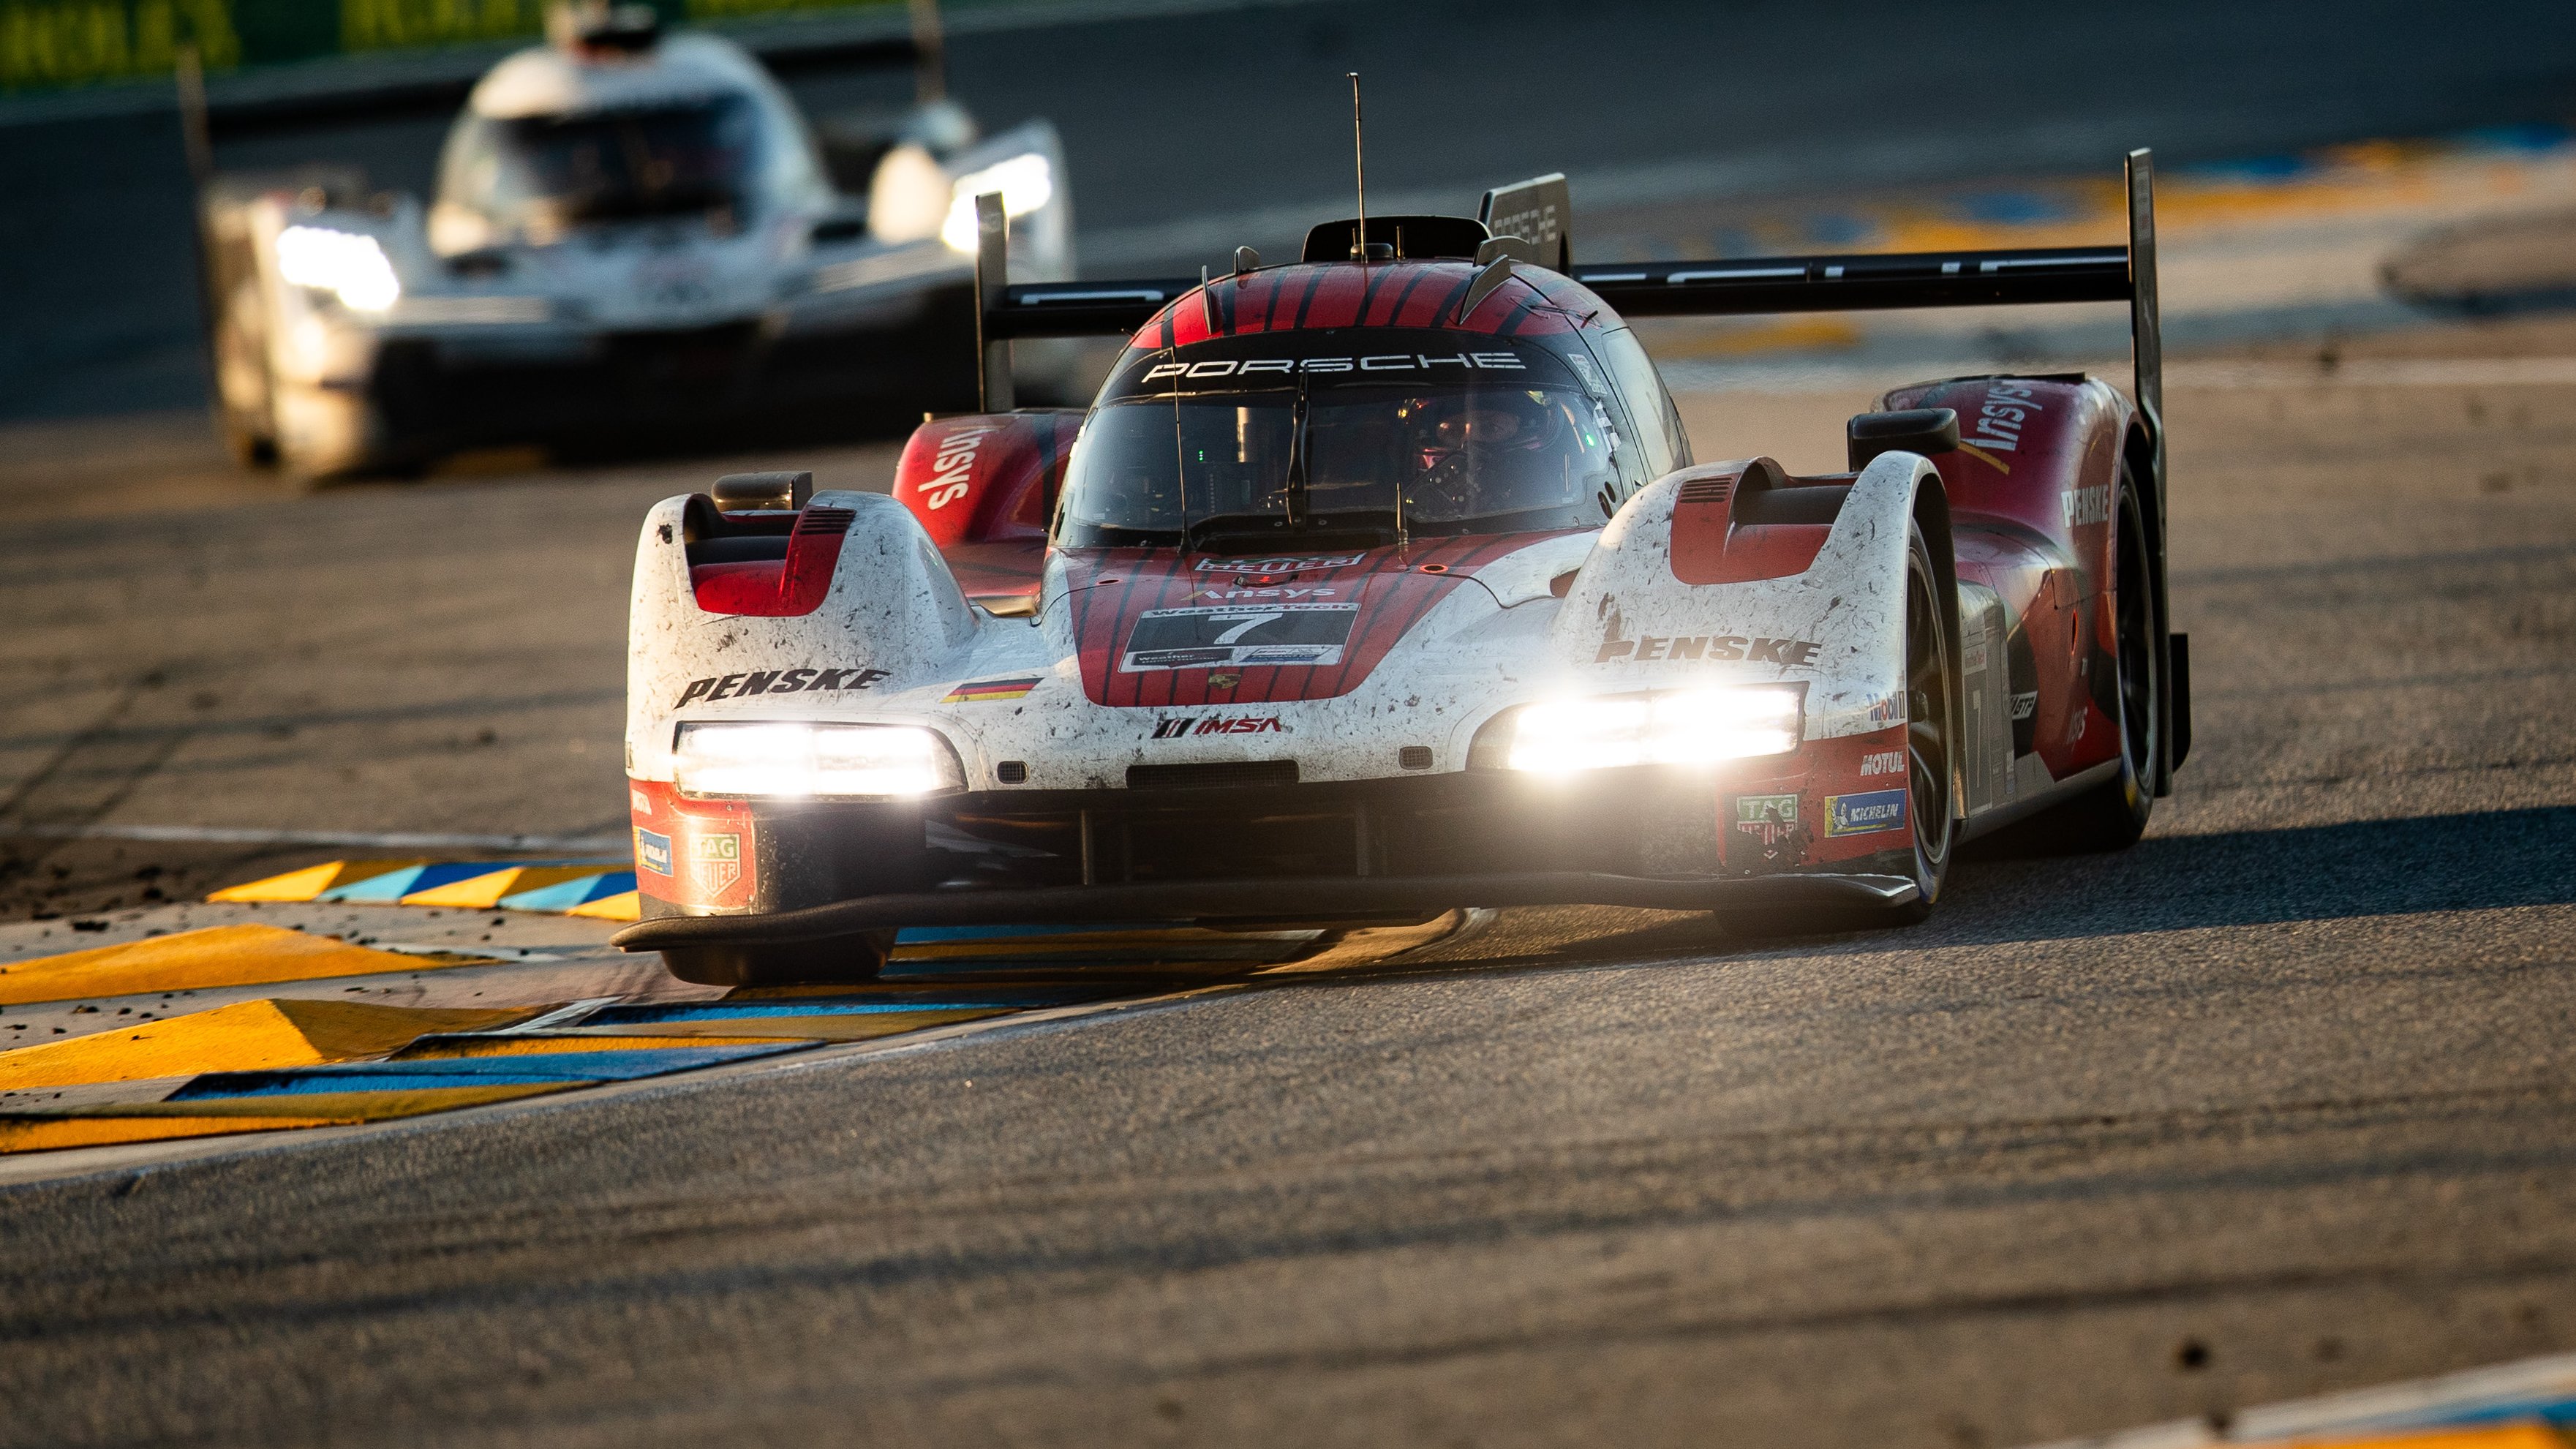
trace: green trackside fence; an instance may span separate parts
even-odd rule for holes
[[[542,33],[546,0],[0,0],[0,94],[41,93],[111,81],[171,75],[182,49],[194,45],[209,73],[328,58],[529,37]],[[650,0],[670,24],[899,6],[903,0]]]

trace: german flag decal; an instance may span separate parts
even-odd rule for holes
[[[1029,694],[1042,680],[1041,676],[988,680],[963,683],[954,687],[940,702],[947,704],[987,701],[1018,700]]]

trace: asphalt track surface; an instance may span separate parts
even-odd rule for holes
[[[2576,386],[2366,387],[2324,381],[2174,392],[2174,607],[2196,644],[2198,744],[2145,843],[2117,857],[1970,860],[1931,924],[1897,933],[1789,940],[1726,938],[1692,917],[1585,910],[1507,912],[1481,933],[1390,965],[864,1060],[741,1074],[0,1190],[0,1442],[1668,1443],[2010,1445],[2576,1347],[2576,1095],[2564,1070],[2576,995]],[[0,768],[11,822],[174,821],[334,829],[613,830],[624,556],[640,505],[718,464],[353,488],[297,500],[151,452],[129,438],[126,487],[85,487],[76,460],[20,460],[0,487],[52,510],[1,538]],[[276,849],[12,840],[12,910],[88,909],[297,863]],[[1730,395],[1689,400],[1700,448],[1822,463],[1857,397]],[[824,482],[883,477],[883,448],[823,457]],[[2402,342],[2491,354],[2505,333]]]
[[[2472,10],[2381,0],[2325,7],[2182,0],[2122,6],[1898,3],[1571,4],[1569,0],[1430,0],[1402,6],[1322,0],[1167,18],[1055,25],[956,38],[953,83],[990,126],[1046,115],[1065,133],[1081,247],[1094,276],[1223,265],[1238,243],[1280,256],[1316,218],[1348,214],[1346,70],[1368,77],[1371,181],[1380,211],[1465,208],[1480,187],[1552,169],[1570,172],[1581,216],[1609,207],[1834,191],[1855,186],[2108,169],[2128,147],[2152,145],[2167,162],[2239,158],[2375,136],[2432,135],[2476,126],[2565,121],[2576,92],[2576,14],[2558,0],[2490,0]],[[23,418],[195,406],[203,395],[182,160],[171,115],[149,115],[0,127],[0,417]],[[365,166],[376,185],[426,191],[444,123],[427,119],[259,137],[219,148],[218,164],[238,170],[329,159]],[[900,76],[801,80],[799,97],[817,113],[899,94]]]

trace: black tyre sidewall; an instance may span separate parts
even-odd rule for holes
[[[1941,638],[1944,685],[1943,696],[1944,720],[1943,798],[1936,803],[1941,819],[1941,848],[1937,856],[1925,848],[1920,834],[1921,802],[1916,799],[1909,744],[1908,815],[1914,876],[1920,897],[1910,913],[1919,919],[1938,899],[1946,883],[1947,872],[1957,853],[1959,826],[1955,805],[1958,786],[1958,757],[1963,726],[1958,642],[1950,626],[1950,614],[1938,606],[1944,586],[1942,572],[1934,566],[1930,546],[1919,521],[1910,523],[1906,593],[1905,643],[1910,658],[1913,634],[1914,580],[1919,571],[1933,606],[1932,626]],[[1911,679],[1908,683],[1908,719],[1911,724]]]

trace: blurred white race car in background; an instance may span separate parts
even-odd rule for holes
[[[203,204],[220,425],[235,456],[310,478],[417,467],[453,450],[513,442],[652,437],[677,429],[758,419],[963,406],[974,398],[974,195],[1006,197],[1013,264],[1035,279],[1071,277],[1070,206],[1058,137],[1042,119],[985,139],[955,101],[937,97],[878,124],[854,168],[846,125],[833,158],[851,192],[837,188],[822,149],[784,89],[743,47],[707,33],[662,34],[649,8],[559,10],[546,44],[509,56],[475,84],[443,147],[434,200],[375,194],[347,169],[211,178]]]

